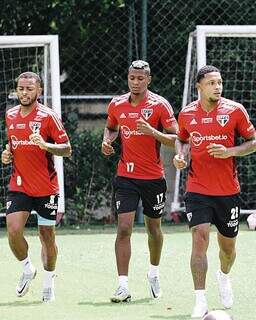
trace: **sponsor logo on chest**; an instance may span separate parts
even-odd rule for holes
[[[26,124],[16,124],[16,129],[25,129],[26,128]]]
[[[205,124],[212,123],[213,122],[213,118],[202,118],[201,122]]]
[[[217,122],[223,127],[228,123],[229,119],[229,115],[217,115],[216,118]]]

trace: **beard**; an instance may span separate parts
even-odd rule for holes
[[[33,97],[28,99],[24,102],[22,102],[22,99],[18,98],[18,100],[21,106],[28,107],[32,105],[37,101],[37,97]]]

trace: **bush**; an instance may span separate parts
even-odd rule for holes
[[[100,221],[104,222],[113,214],[112,197],[112,180],[116,170],[116,164],[118,157],[118,153],[111,157],[104,157],[101,152],[101,146],[103,134],[103,130],[85,130],[81,132],[77,131],[78,121],[78,117],[76,112],[70,112],[64,118],[65,126],[70,138],[73,152],[71,157],[64,160],[65,180],[65,194],[66,212],[64,220],[67,224],[80,225],[87,224],[93,222]]]

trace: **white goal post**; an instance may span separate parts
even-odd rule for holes
[[[182,108],[192,101],[197,99],[197,91],[195,87],[196,77],[197,71],[206,64],[214,65],[220,69],[224,79],[224,94],[226,98],[240,102],[245,106],[255,126],[256,124],[256,99],[254,86],[256,77],[255,59],[256,41],[256,25],[198,25],[195,31],[190,33],[188,43]],[[254,154],[241,158],[236,158],[242,190],[241,196],[243,205],[241,213],[248,214],[256,212],[256,188],[256,177],[253,169],[256,165],[256,157]],[[177,170],[175,183],[174,194],[172,205],[172,212],[179,211],[184,211],[183,196],[186,172]]]
[[[59,44],[57,35],[28,35],[26,36],[0,36],[0,50],[3,50],[2,56],[4,60],[0,60],[0,64],[3,70],[3,74],[5,74],[5,69],[13,67],[13,66],[18,58],[22,61],[24,58],[20,52],[13,57],[11,50],[24,50],[28,56],[26,58],[23,69],[19,65],[22,63],[17,63],[17,69],[8,70],[9,74],[13,74],[13,77],[17,77],[21,72],[30,71],[35,71],[27,68],[32,68],[40,72],[44,85],[43,101],[47,105],[48,101],[51,100],[50,105],[61,118],[61,107],[60,84],[59,55]],[[58,174],[58,179],[60,191],[59,203],[59,207],[58,211],[64,213],[65,209],[64,194],[63,158],[56,156],[54,158],[56,170]],[[31,48],[35,49],[34,50],[30,57],[28,52]],[[13,99],[7,91],[6,95]],[[7,87],[7,85],[3,83],[3,87]],[[8,63],[7,58],[12,61]],[[38,47],[41,50],[38,54]],[[8,49],[8,53],[4,52]],[[20,72],[17,74],[14,72]],[[12,79],[14,85],[14,78],[13,80]],[[36,65],[37,63],[41,65]]]

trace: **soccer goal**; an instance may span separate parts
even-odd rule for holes
[[[16,83],[16,79],[19,74],[26,71],[32,71],[39,74],[43,81],[44,87],[43,95],[40,102],[53,108],[61,118],[60,80],[59,77],[59,48],[57,35],[41,35],[39,36],[0,36],[0,125],[1,153],[7,141],[4,119],[6,110],[13,106],[17,105],[17,101],[15,91]],[[11,167],[1,165],[0,170],[0,214],[4,216],[5,212],[7,187],[9,182]],[[55,157],[55,166],[58,173],[60,191],[59,206],[59,212],[64,213],[65,208],[64,203],[64,188],[63,161],[62,157]]]
[[[221,71],[224,83],[224,88],[223,92],[225,97],[243,104],[246,108],[251,118],[252,122],[256,125],[256,99],[255,90],[256,68],[256,26],[236,25],[218,25],[214,26],[204,25],[199,25],[194,32],[189,35],[187,55],[182,107],[197,99],[196,80],[196,73],[204,65],[209,64],[218,67]],[[241,188],[242,213],[248,214],[256,211],[256,179],[256,155],[252,154],[245,157],[240,157],[236,158]],[[174,196],[172,204],[172,212],[184,210],[183,196],[185,189],[185,183],[186,171],[181,171],[177,170],[176,173]],[[242,139],[237,142],[241,143]]]

